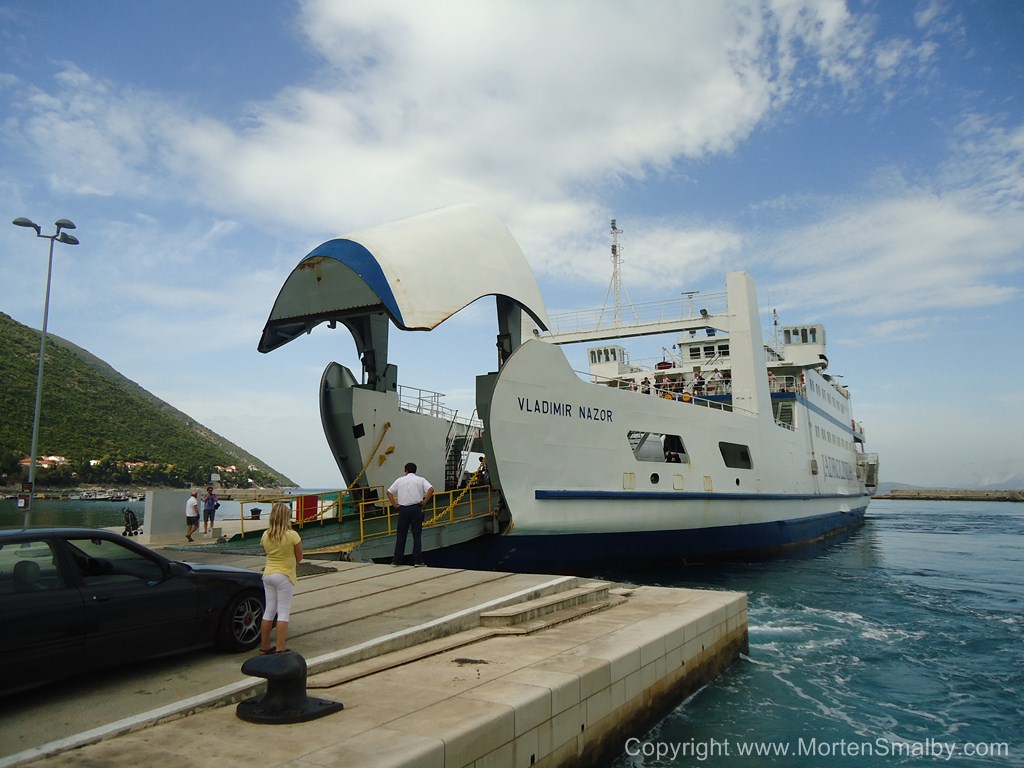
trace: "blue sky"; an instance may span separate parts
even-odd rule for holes
[[[932,486],[1024,482],[1021,301],[1024,236],[1024,4],[1012,0],[968,2],[710,2],[471,2],[467,0],[340,2],[0,1],[0,206],[8,219],[74,220],[81,246],[56,248],[49,329],[98,355],[133,380],[309,488],[342,483],[320,428],[316,388],[326,363],[358,364],[347,332],[323,328],[266,356],[255,348],[279,287],[301,257],[327,239],[445,205],[468,202],[488,208],[508,225],[533,266],[550,312],[601,305],[609,283],[609,218],[622,228],[623,280],[633,301],[667,298],[686,290],[720,291],[727,271],[744,269],[756,277],[763,310],[777,309],[784,324],[825,323],[833,372],[844,374],[872,449],[882,456],[882,480]],[[401,383],[445,393],[451,406],[472,410],[474,375],[495,368],[493,302],[480,301],[430,334],[391,336]],[[0,228],[0,312],[40,328],[47,244],[10,225]]]

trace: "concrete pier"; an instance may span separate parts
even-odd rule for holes
[[[344,710],[310,722],[285,725],[252,724],[236,717],[235,703],[259,692],[266,682],[240,674],[246,655],[226,656],[213,653],[161,662],[43,691],[20,701],[0,700],[0,765],[67,766],[247,766],[446,766],[594,766],[617,756],[630,736],[642,737],[646,729],[736,658],[747,646],[746,597],[741,593],[614,585],[579,578],[342,563],[315,564],[315,573],[300,578],[288,645],[308,662],[308,695],[344,703]],[[259,567],[262,558],[233,558],[232,564]],[[195,552],[194,560],[223,561],[222,554]]]
[[[977,501],[993,501],[1024,502],[1024,490],[1020,489],[1012,490],[953,489],[901,489],[892,489],[887,493],[876,494],[873,498],[878,499],[905,500]]]

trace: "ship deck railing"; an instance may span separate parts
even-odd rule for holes
[[[727,309],[727,294],[724,292],[701,294],[699,298],[686,294],[677,298],[630,304],[620,308],[607,307],[549,314],[549,334],[554,337],[566,334],[622,330],[665,323],[696,321],[715,313],[725,313]],[[700,309],[707,310],[703,315]]]
[[[692,380],[682,385],[677,381],[665,386],[665,382],[651,383],[650,387],[641,389],[634,378],[624,378],[604,377],[594,374],[575,371],[582,378],[588,378],[595,383],[603,383],[610,387],[627,390],[643,395],[660,397],[666,399],[731,412],[735,410],[752,414],[752,412],[737,408],[732,403],[732,383],[730,379],[706,380],[703,386],[694,388]],[[806,385],[798,376],[786,375],[769,378],[769,389],[773,400],[782,399],[794,399],[798,396],[806,396]],[[795,427],[791,422],[775,417],[776,425],[795,432]]]
[[[427,415],[440,418],[452,423],[457,423],[465,427],[474,428],[482,428],[483,424],[482,420],[472,417],[459,416],[458,411],[444,405],[443,399],[445,394],[420,388],[400,385],[398,387],[400,409],[407,412]]]
[[[706,379],[703,385],[695,388],[691,379],[682,385],[677,381],[672,381],[667,385],[657,379],[661,375],[672,376],[656,369],[652,371],[641,371],[630,377],[609,377],[589,372],[575,371],[582,379],[614,388],[630,390],[644,394],[654,394],[671,399],[678,399],[677,395],[688,393],[691,397],[732,396],[732,379]],[[791,394],[806,395],[806,386],[798,376],[787,375],[769,378],[769,390],[771,394]],[[635,377],[641,375],[654,375],[655,381],[651,382],[650,392],[642,391]]]

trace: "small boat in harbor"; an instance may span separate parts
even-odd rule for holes
[[[324,323],[345,325],[353,335],[362,365],[360,371],[330,362],[321,380],[321,417],[327,440],[351,492],[377,498],[409,460],[438,488],[456,488],[475,452],[486,455],[497,523],[479,543],[493,568],[531,570],[663,564],[776,550],[817,540],[860,525],[878,477],[878,456],[866,451],[864,428],[853,418],[850,391],[829,372],[823,324],[774,325],[769,336],[763,334],[753,277],[740,271],[728,274],[724,291],[708,294],[689,292],[668,302],[620,306],[593,312],[548,316],[534,277],[517,243],[501,222],[476,207],[458,205],[324,243],[303,259],[286,280],[269,317],[258,349],[266,353]],[[496,297],[498,370],[476,376],[476,410],[468,419],[444,408],[440,395],[399,386],[396,366],[388,361],[388,329],[429,330],[485,295]],[[626,344],[644,337],[667,339],[656,360],[632,360]],[[587,371],[575,371],[562,347],[584,344]],[[613,285],[618,285],[618,230],[612,221]]]

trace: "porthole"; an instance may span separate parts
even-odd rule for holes
[[[652,473],[650,477],[650,480],[652,484],[658,484],[660,480],[660,477],[658,473]]]

